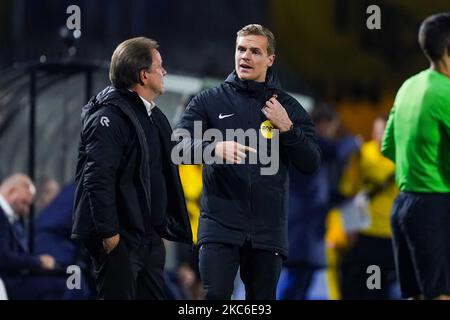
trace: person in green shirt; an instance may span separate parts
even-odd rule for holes
[[[423,21],[419,30],[419,43],[430,64],[430,68],[419,73],[406,80],[397,93],[384,135],[381,150],[384,155],[396,163],[396,181],[401,191],[393,204],[391,221],[396,266],[403,298],[450,299],[450,12],[432,15]]]

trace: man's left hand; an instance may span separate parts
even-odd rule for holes
[[[293,124],[288,115],[285,109],[274,96],[266,102],[264,109],[263,107],[263,112],[267,118],[276,128],[280,130],[280,132],[285,132],[289,130]]]

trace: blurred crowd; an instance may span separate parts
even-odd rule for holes
[[[288,223],[289,257],[284,263],[277,291],[277,299],[300,300],[312,298],[311,291],[320,276],[324,278],[326,285],[319,297],[327,299],[399,299],[391,244],[390,213],[392,204],[398,192],[393,176],[395,164],[381,155],[380,144],[387,118],[380,116],[374,120],[371,139],[365,142],[362,137],[349,134],[340,121],[339,114],[329,107],[319,107],[314,109],[311,115],[315,125],[323,160],[321,168],[312,176],[304,176],[293,168],[290,172],[290,191]],[[72,222],[72,211],[75,188],[73,184],[62,186],[49,176],[40,176],[35,183],[25,174],[12,174],[1,181],[0,192],[0,297],[4,299],[95,299],[95,290],[91,262],[85,250],[70,238]],[[167,296],[171,299],[202,299],[202,287],[198,267],[198,249],[195,245],[200,211],[199,204],[202,188],[202,167],[198,165],[183,165],[179,168],[192,228],[194,246],[165,242],[167,250],[172,253],[173,261],[166,266],[165,275]],[[381,289],[371,290],[367,285],[368,267],[375,265],[381,269]],[[67,266],[77,265],[81,271],[80,287],[73,289],[68,283]],[[29,218],[30,209],[34,211],[33,220],[33,249],[30,253]],[[241,299],[243,287],[240,280],[236,279],[234,299]]]

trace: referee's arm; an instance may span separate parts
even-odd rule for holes
[[[381,151],[384,156],[395,162],[395,147],[394,126],[395,104],[391,111],[387,122],[385,131],[383,137],[381,148]]]

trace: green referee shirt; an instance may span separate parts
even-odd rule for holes
[[[382,153],[396,163],[396,181],[401,191],[446,193],[450,192],[450,79],[444,75],[431,69],[427,69],[406,80],[399,90],[389,117],[382,145]]]

